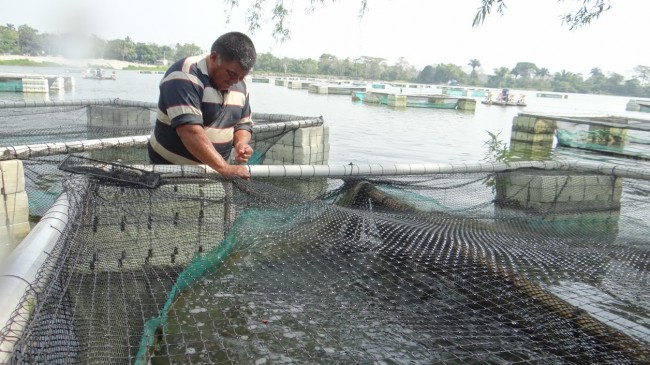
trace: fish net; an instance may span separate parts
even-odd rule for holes
[[[608,116],[610,117],[570,118],[564,118],[557,122],[556,136],[560,145],[588,150],[597,151],[604,154],[646,160],[650,159],[650,155],[647,151],[650,144],[650,130],[647,125],[647,120],[642,119]]]
[[[255,178],[251,181],[228,180],[197,173],[160,173],[160,186],[152,189],[136,185],[108,183],[94,176],[72,174],[62,183],[70,204],[69,221],[56,244],[0,338],[13,343],[12,363],[183,364],[304,363],[579,364],[647,364],[650,339],[649,243],[645,222],[650,184],[644,179],[583,172],[530,169],[497,172],[468,172],[374,177],[360,176],[284,178]],[[534,200],[534,188],[541,178],[565,183],[546,202]],[[583,196],[590,190],[599,192],[599,198],[586,205],[564,198]],[[13,330],[19,322],[25,329]]]
[[[149,186],[123,173],[118,181],[100,172],[108,170],[100,158],[52,154],[22,159],[34,171],[56,171],[68,221],[0,334],[1,353],[13,364],[545,364],[647,364],[650,358],[650,239],[646,220],[650,201],[650,175],[646,170],[559,162],[460,165],[328,166],[251,166],[252,180],[227,179],[193,167],[135,165],[124,169],[155,176],[156,184]]]
[[[32,220],[37,221],[47,210],[63,190],[61,182],[66,175],[58,167],[67,156],[74,154],[85,158],[121,164],[148,164],[149,160],[146,144],[156,119],[157,104],[116,99],[94,99],[56,102],[0,102],[0,124],[6,127],[0,133],[0,160],[18,159],[22,160],[25,178],[25,190],[29,197],[29,209]],[[265,164],[326,163],[328,154],[322,142],[326,133],[322,118],[279,114],[254,113],[254,121],[252,146],[255,152],[249,160],[251,164],[267,163]],[[295,133],[304,130],[312,130],[312,133]],[[315,136],[321,142],[314,142]]]

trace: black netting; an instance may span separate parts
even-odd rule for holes
[[[32,312],[23,334],[14,340],[5,328],[3,341],[15,341],[14,363],[181,364],[303,363],[580,364],[647,364],[650,336],[649,243],[645,222],[650,182],[583,172],[520,170],[500,173],[455,174],[369,178],[255,179],[251,182],[202,177],[177,177],[163,174],[162,185],[155,189],[103,184],[91,178],[73,175],[64,185],[71,203],[71,220],[36,283],[16,317]],[[536,186],[555,182],[554,194],[536,196]],[[586,205],[579,209],[578,195]]]
[[[4,159],[21,159],[31,214],[35,222],[59,199],[68,199],[67,223],[25,294],[0,332],[0,354],[15,364],[617,364],[647,364],[650,358],[650,242],[647,219],[650,196],[649,174],[630,169],[538,168],[486,168],[456,172],[385,177],[334,173],[324,177],[255,177],[250,181],[214,178],[199,169],[156,166],[156,184],[133,184],[148,173],[146,143],[156,105],[110,100],[65,105],[15,106],[0,108],[0,122],[23,126],[15,133],[0,136]],[[256,162],[301,163],[326,152],[309,141],[325,136],[291,131],[322,125],[322,119],[285,115],[257,114],[253,141]],[[26,124],[41,117],[45,124]]]
[[[8,132],[0,133],[0,161],[14,158],[23,160],[26,190],[28,194],[31,219],[36,222],[47,210],[62,191],[61,181],[67,174],[58,168],[71,153],[76,158],[103,161],[105,165],[116,164],[149,164],[146,142],[156,120],[156,104],[112,99],[62,102],[20,103],[0,103],[0,122]],[[322,118],[313,118],[291,115],[258,113],[253,116],[254,124],[252,145],[254,152],[249,164],[258,164],[265,161],[267,151],[288,134],[298,129],[324,125]],[[295,163],[292,154],[294,148],[304,148],[299,142],[297,146],[288,146],[278,163]],[[327,159],[321,155],[320,164]]]

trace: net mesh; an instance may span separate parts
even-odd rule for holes
[[[26,190],[29,197],[29,209],[34,221],[38,220],[47,210],[63,190],[61,183],[66,174],[57,167],[71,153],[83,158],[122,164],[148,164],[149,160],[146,144],[156,118],[157,104],[116,99],[97,99],[62,102],[0,102],[0,122],[7,132],[0,132],[0,160],[15,158],[23,160]],[[252,146],[255,152],[249,160],[250,164],[270,163],[266,156],[267,152],[283,138],[289,137],[289,144],[296,138],[290,133],[301,128],[322,127],[323,119],[319,117],[307,117],[283,114],[255,113],[253,117],[254,121]],[[287,153],[273,159],[275,163],[295,163],[292,154],[294,146],[290,145]],[[320,152],[320,164],[328,159]]]
[[[556,133],[559,145],[595,151],[612,155],[629,157],[646,160],[650,159],[650,154],[647,153],[647,147],[650,143],[650,131],[647,127],[647,120],[631,118],[603,117],[592,117],[585,120],[564,120],[557,123],[558,128]]]
[[[59,170],[67,154],[23,158],[32,180],[51,173],[52,196],[64,192],[69,205],[67,225],[0,334],[0,344],[10,346],[10,364],[361,364],[648,364],[650,357],[650,239],[646,220],[650,197],[650,180],[645,174],[607,174],[601,171],[521,169],[391,176],[332,176],[324,177],[228,179],[197,172],[160,168],[157,188],[107,180],[97,175]],[[271,130],[267,145],[288,129],[282,125]],[[113,156],[123,161],[133,159],[129,147]]]
[[[490,173],[367,178],[257,179],[248,182],[202,177],[164,177],[157,189],[103,183],[91,177],[72,176],[63,184],[71,204],[70,221],[27,297],[15,313],[14,322],[30,317],[19,337],[6,328],[1,339],[15,342],[14,363],[186,364],[229,363],[475,363],[624,364],[647,363],[649,331],[648,242],[644,220],[648,204],[649,181],[603,177],[592,189],[620,186],[620,202],[609,201],[610,209],[571,210],[559,202],[526,208],[499,185],[549,175],[545,172],[524,170],[500,173],[495,185],[488,184]],[[564,187],[578,194],[578,187]]]

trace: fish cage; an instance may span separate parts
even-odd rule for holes
[[[307,156],[301,151],[297,162],[270,163],[270,151],[282,154],[281,141],[293,140],[295,150],[304,151],[308,139],[313,147],[327,138],[307,138],[298,130],[323,126],[323,119],[269,115],[260,134],[259,165],[250,165],[251,181],[222,177],[204,166],[154,166],[134,157],[132,145],[107,154],[108,147],[78,151],[73,146],[98,144],[94,142],[41,142],[48,147],[6,147],[3,157],[24,163],[26,181],[57,180],[47,210],[37,213],[38,223],[4,263],[0,289],[7,294],[0,302],[0,362],[17,364],[489,364],[646,364],[650,358],[650,240],[646,216],[650,203],[650,170],[574,161],[524,161],[515,163],[343,165],[304,162]],[[26,189],[43,189],[44,184],[25,183]],[[141,137],[111,136],[110,140],[129,138],[137,144]]]

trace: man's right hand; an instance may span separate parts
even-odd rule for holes
[[[227,176],[234,176],[239,177],[246,180],[250,180],[250,173],[247,165],[226,165],[217,171],[222,175]]]

